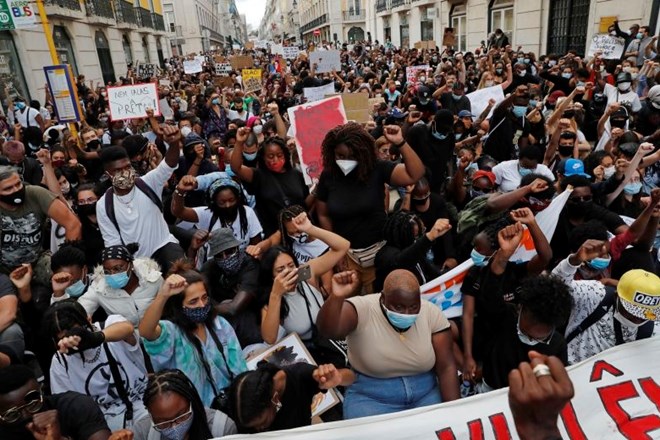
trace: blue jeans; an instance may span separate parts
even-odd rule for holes
[[[405,410],[441,403],[441,396],[435,372],[429,372],[416,375],[382,379],[372,377],[356,372],[356,381],[347,389],[343,406],[344,419],[350,419],[375,415],[393,413]]]

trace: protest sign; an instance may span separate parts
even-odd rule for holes
[[[229,76],[233,69],[230,63],[215,63],[214,65],[215,73],[216,75],[221,76]]]
[[[415,85],[417,81],[418,72],[425,72],[429,69],[429,65],[420,65],[416,66],[412,66],[406,67],[406,79],[407,83]]]
[[[456,41],[455,37],[454,28],[446,27],[444,30],[442,44],[446,47],[452,47],[454,46]]]
[[[333,69],[337,71],[337,72],[341,71],[340,51],[336,50],[316,50],[310,54],[310,64],[316,64],[317,66],[315,70],[316,73],[323,73],[332,72]]]
[[[75,83],[70,65],[56,65],[54,66],[45,66],[44,71],[46,75],[47,83],[53,102],[60,123],[76,122],[81,120],[81,109],[77,94],[77,89],[74,85]]]
[[[270,47],[271,54],[275,55],[276,54],[283,54],[283,45],[274,43],[272,43],[271,42]]]
[[[380,104],[385,102],[385,100],[381,95],[380,97],[374,98],[369,98],[368,103],[368,107],[370,112],[374,110],[375,106],[380,105]]]
[[[476,116],[479,116],[486,108],[490,99],[495,99],[495,104],[491,110],[491,113],[498,104],[505,99],[502,87],[499,85],[480,89],[466,95],[471,104],[472,113]]]
[[[232,68],[235,70],[250,69],[253,65],[253,56],[233,56],[230,61]]]
[[[288,47],[283,47],[283,55],[285,59],[296,59],[298,55],[299,51],[298,47],[292,46],[286,46]]]
[[[260,49],[266,49],[268,48],[268,44],[267,40],[257,40],[255,44],[255,48]]]
[[[159,100],[156,83],[148,83],[146,84],[141,84],[107,88],[110,111],[110,116],[112,121],[147,117],[146,109],[150,108],[154,110],[154,115],[159,117],[160,113]]]
[[[166,98],[163,98],[159,100],[159,103],[162,116],[166,118],[170,118],[174,116],[174,113],[168,102]]]
[[[254,48],[254,42],[250,41],[247,41],[245,44],[245,49],[248,50],[253,50]]]
[[[260,354],[256,356],[248,358],[246,362],[249,370],[255,370],[259,362],[263,360],[280,367],[284,367],[292,364],[301,362],[313,365],[318,365],[313,358],[302,342],[297,333],[291,333]],[[334,389],[330,389],[326,394],[319,393],[312,402],[312,417],[318,416],[340,402]]]
[[[171,81],[168,79],[161,78],[163,79],[159,79],[159,85],[165,87],[169,87],[171,85]]]
[[[347,122],[340,96],[335,96],[315,102],[288,108],[288,113],[291,126],[306,183],[310,185],[318,179],[323,169],[321,154],[321,144],[328,131]]]
[[[318,101],[322,99],[327,95],[331,95],[335,93],[334,83],[329,83],[324,86],[304,88],[303,91],[304,96],[308,102],[313,102]]]
[[[217,77],[213,78],[213,84],[220,87],[224,88],[225,87],[233,87],[234,85],[234,81],[235,80],[230,77],[227,76],[223,77]]]
[[[625,48],[625,39],[605,34],[597,34],[592,37],[587,55],[588,56],[595,56],[596,52],[602,52],[603,59],[620,59]]]
[[[262,69],[243,69],[241,74],[245,91],[248,92],[257,91],[261,90],[262,86],[261,78],[262,76]]]
[[[184,60],[183,63],[184,73],[187,74],[192,74],[199,73],[203,71],[203,65],[201,61],[197,58],[190,60]]]
[[[417,49],[422,49],[422,42],[420,41],[414,43],[414,48]]]
[[[370,112],[369,103],[369,98],[367,93],[344,93],[339,96],[341,96],[347,120],[361,123],[365,123],[370,120],[369,116]]]
[[[650,338],[617,346],[567,369],[575,390],[574,397],[561,411],[558,423],[560,434],[557,438],[578,440],[595,439],[646,439],[657,438],[660,431],[660,399],[658,390],[660,381],[660,338]],[[382,416],[375,416],[326,424],[318,424],[293,430],[225,437],[230,440],[263,440],[277,437],[289,440],[363,440],[367,439],[400,440],[519,439],[508,403],[508,387],[492,392],[455,401]]]
[[[139,63],[137,67],[137,76],[140,78],[150,78],[156,75],[158,70],[156,65],[152,63]]]
[[[434,40],[431,40],[427,41],[420,41],[415,43],[414,46],[417,49],[423,49],[432,50],[436,48],[436,44]]]

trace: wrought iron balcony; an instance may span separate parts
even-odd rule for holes
[[[365,11],[366,10],[358,10],[356,11],[351,8],[347,11],[343,11],[343,15],[344,21],[364,21],[366,16]]]
[[[387,8],[388,10],[388,1],[386,0],[377,0],[376,7],[376,11],[377,13],[385,11]]]
[[[48,6],[57,6],[65,9],[69,9],[78,11],[82,11],[82,9],[79,0],[44,0],[44,4]]]
[[[400,6],[404,6],[405,5],[410,4],[410,0],[391,0],[391,8],[395,8]]]
[[[318,17],[310,22],[309,22],[302,26],[300,30],[303,34],[304,33],[314,28],[322,25],[326,23],[327,23],[328,17],[327,19],[327,14],[323,14],[322,16]]]
[[[137,9],[138,26],[145,28],[153,28],[152,15],[150,11],[144,8],[140,7],[135,9]]]
[[[135,8],[132,2],[127,1],[123,0],[114,0],[116,18],[118,23],[133,25],[138,25],[137,18]]]
[[[88,16],[95,16],[113,19],[115,18],[112,6],[109,1],[105,0],[86,0],[86,10]]]
[[[155,13],[154,14],[153,12],[152,17],[153,28],[158,31],[165,31],[165,25],[163,16]]]

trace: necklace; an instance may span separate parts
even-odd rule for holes
[[[117,200],[122,204],[126,206],[127,208],[128,213],[131,214],[132,212],[132,203],[135,197],[136,193],[137,192],[133,188],[132,192],[132,195],[128,201],[124,201],[119,197],[121,196],[117,195]]]

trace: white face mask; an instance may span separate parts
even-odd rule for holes
[[[336,160],[336,163],[343,173],[345,175],[347,175],[357,167],[358,162],[355,160]]]
[[[252,127],[253,131],[256,135],[257,135],[261,134],[263,130],[263,126],[261,125],[256,125]]]
[[[623,92],[629,90],[631,86],[631,82],[622,82],[617,85],[619,91]]]
[[[483,84],[487,87],[490,87],[494,86],[494,81],[492,80],[488,80]]]
[[[611,176],[615,174],[616,170],[614,166],[612,164],[612,166],[604,168],[604,177],[605,179],[609,179]]]
[[[642,325],[646,323],[646,321],[639,323],[639,324],[631,322],[631,321],[622,315],[617,306],[617,307],[614,312],[614,318],[622,325],[629,328],[634,329],[638,328]]]
[[[184,138],[188,136],[192,131],[191,127],[187,126],[185,126],[180,129],[181,133]]]

